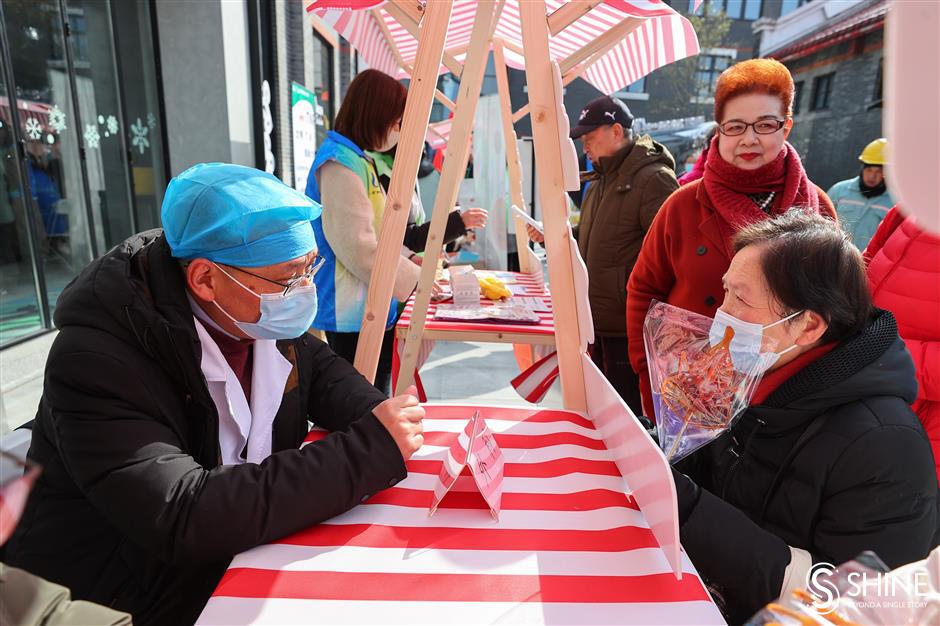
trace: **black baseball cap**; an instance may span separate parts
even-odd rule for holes
[[[602,96],[588,103],[580,113],[577,125],[570,132],[570,138],[576,139],[598,127],[618,123],[625,128],[631,128],[634,118],[630,111],[624,102],[616,98],[608,96]]]

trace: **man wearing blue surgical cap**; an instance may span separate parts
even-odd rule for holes
[[[45,468],[7,552],[7,562],[71,588],[73,595],[132,613],[135,625],[194,623],[233,555],[331,518],[406,477],[405,461],[421,446],[423,411],[413,393],[388,399],[324,344],[305,332],[316,312],[317,247],[310,221],[320,214],[320,206],[265,172],[232,164],[197,164],[170,182],[161,211],[164,229],[137,234],[87,266],[59,297],[54,319],[59,332],[47,361],[43,394],[35,422],[29,458]],[[334,433],[301,449],[310,421]]]

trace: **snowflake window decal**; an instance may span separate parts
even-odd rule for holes
[[[113,115],[109,115],[106,120],[107,130],[109,134],[113,135],[118,132],[119,126],[117,118]]]
[[[150,146],[148,135],[149,135],[150,128],[142,122],[139,116],[131,127],[132,139],[131,141],[132,145],[138,149],[140,154],[144,154],[145,150]]]
[[[147,114],[147,124],[150,129],[154,129],[157,125],[157,121],[155,116],[152,112]]]
[[[91,123],[85,125],[84,139],[88,147],[92,149],[97,149],[100,145],[100,135],[95,124]]]
[[[35,140],[39,140],[42,135],[42,127],[38,120],[30,116],[25,123],[25,130],[30,139]]]
[[[65,112],[60,109],[57,105],[53,105],[49,112],[49,125],[56,134],[62,134],[63,131],[67,130],[67,121]]]

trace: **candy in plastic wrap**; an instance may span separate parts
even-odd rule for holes
[[[719,343],[711,345],[709,340],[712,318],[660,302],[653,302],[644,324],[644,339],[651,382],[659,443],[670,462],[677,461],[720,435],[747,406],[763,373],[759,364],[745,371],[734,369],[729,348],[735,332],[730,326]]]

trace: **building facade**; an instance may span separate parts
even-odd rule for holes
[[[885,0],[817,0],[782,18],[761,20],[754,25],[760,40],[760,55],[778,59],[790,69],[796,86],[794,105],[794,126],[789,140],[799,151],[810,178],[826,190],[836,182],[858,175],[860,167],[858,156],[866,144],[882,135],[882,110]]]
[[[737,61],[758,57],[758,38],[752,26],[761,19],[774,20],[798,10],[812,0],[705,0],[695,11],[695,0],[664,0],[677,11],[685,15],[725,15],[730,22],[726,33],[717,45],[704,48],[698,56],[684,62],[696,64],[694,77],[696,89],[694,94],[668,115],[657,113],[652,105],[659,100],[670,97],[674,89],[675,77],[667,71],[659,70],[613,95],[625,101],[635,116],[653,124],[665,120],[696,119],[702,115],[707,121],[713,117],[713,93],[715,82],[722,71]],[[577,116],[587,102],[603,94],[583,79],[577,79],[565,88],[564,98],[571,125],[575,125]],[[527,100],[525,72],[509,69],[510,90],[514,108],[522,106]],[[531,136],[531,122],[527,116],[516,124],[517,136]],[[675,157],[681,163],[687,155],[681,152],[692,150],[693,142],[671,144],[677,153]]]
[[[269,169],[289,184],[295,185],[294,159],[303,152],[295,144],[292,91],[305,93],[317,117],[310,145],[324,138],[342,93],[357,70],[355,52],[325,24],[311,25],[300,2],[265,0],[179,2],[172,0],[4,0],[0,9],[0,195],[0,350],[51,329],[57,295],[83,266],[133,233],[158,226],[163,192],[169,179],[196,162],[225,161]]]
[[[263,0],[4,0],[0,4],[0,245],[0,435],[33,417],[39,397],[46,354],[51,344],[56,301],[63,288],[90,261],[135,232],[160,226],[160,207],[168,180],[188,167],[202,161],[227,161],[269,170],[290,185],[303,186],[316,144],[324,139],[346,87],[359,69],[357,54],[329,26],[309,21],[299,1]]]

